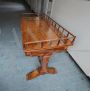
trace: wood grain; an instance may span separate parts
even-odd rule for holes
[[[66,51],[69,46],[73,45],[73,44],[75,40],[76,36],[75,36],[64,28],[58,24],[56,22],[46,15],[36,16],[25,15],[22,17],[21,24],[22,39],[22,43],[24,51],[27,57],[28,56],[38,56],[40,58],[39,61],[41,66],[35,70],[31,72],[26,75],[27,79],[30,80],[39,76],[40,75],[47,74],[45,73],[53,74],[57,73],[56,69],[52,67],[48,67],[48,64],[50,56],[55,52],[59,52]]]

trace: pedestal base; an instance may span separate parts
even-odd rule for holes
[[[48,67],[46,72],[42,71],[41,67],[39,67],[39,68],[27,74],[26,77],[27,80],[31,80],[41,75],[48,74],[56,74],[57,73],[56,69],[52,67]]]
[[[53,53],[48,53],[43,56],[38,57],[39,59],[40,64],[41,66],[35,70],[31,72],[26,75],[27,80],[31,80],[41,75],[48,74],[56,74],[57,73],[56,69],[52,67],[48,67],[48,65],[49,59],[52,54]]]

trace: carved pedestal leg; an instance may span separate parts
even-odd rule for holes
[[[40,58],[40,61],[39,59],[41,66],[40,68],[39,66],[39,71],[41,75],[46,74],[53,74],[57,73],[56,69],[52,67],[48,67],[48,64],[50,56],[42,56],[44,57]]]
[[[48,67],[48,64],[50,56],[49,55],[45,55],[41,57],[39,57],[39,61],[41,66],[35,70],[31,72],[26,75],[28,81],[29,80],[33,79],[41,75],[48,74],[48,73],[51,74],[56,74],[57,73],[56,69],[52,67]]]

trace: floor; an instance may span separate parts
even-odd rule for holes
[[[90,91],[90,82],[77,66],[74,62],[69,56],[68,54],[64,52],[55,54],[51,57],[50,61],[49,66],[53,66],[57,68],[58,72],[58,74],[53,75],[49,75],[49,74],[41,76],[35,79],[28,81],[26,79],[25,73],[26,74],[39,66],[39,63],[37,57],[26,57],[24,54],[22,47],[21,35],[20,28],[20,19],[22,14],[24,10],[23,8],[21,11],[22,12],[16,12],[16,11],[12,13],[11,11],[8,13],[2,12],[4,13],[0,13],[0,91]]]

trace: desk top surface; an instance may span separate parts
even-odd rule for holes
[[[37,42],[41,41],[56,40],[60,38],[55,34],[54,29],[54,28],[51,24],[47,23],[48,22],[38,17],[33,17],[35,18],[31,17],[23,17],[22,20],[22,30],[24,33],[24,35],[26,42]]]
[[[22,40],[24,52],[27,54],[25,55],[41,56],[47,53],[48,52],[52,52],[52,53],[56,51],[56,52],[65,50],[69,47],[67,46],[71,46],[73,43],[75,39],[75,36],[60,26],[59,25],[57,29],[57,25],[53,20],[47,19],[46,15],[45,17],[31,17],[23,16],[21,22],[22,39]]]

